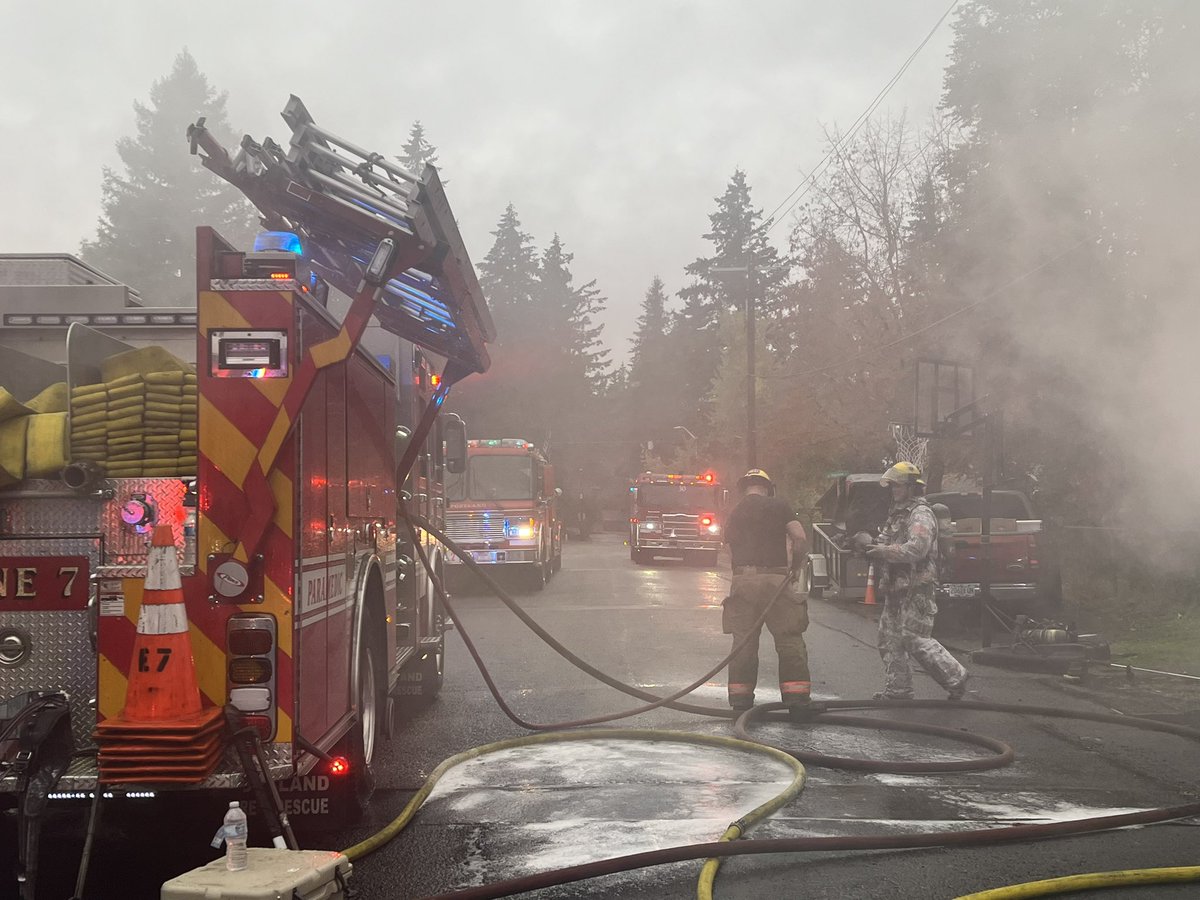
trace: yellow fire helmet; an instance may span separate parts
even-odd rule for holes
[[[881,478],[880,484],[885,487],[891,484],[912,485],[925,486],[925,481],[919,468],[911,462],[900,461],[888,468]]]
[[[739,489],[743,490],[754,481],[758,480],[766,484],[771,494],[774,495],[775,489],[774,483],[770,477],[764,470],[757,468],[753,468],[749,470],[739,479],[738,484]]]

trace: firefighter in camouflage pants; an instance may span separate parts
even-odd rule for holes
[[[878,588],[884,599],[879,625],[878,644],[885,671],[885,689],[875,695],[875,699],[912,699],[914,695],[910,656],[947,691],[951,700],[962,699],[966,691],[967,671],[932,635],[937,606],[934,599],[939,577],[938,520],[923,495],[924,485],[920,470],[910,462],[899,462],[888,469],[881,478],[881,485],[891,488],[893,502],[888,519],[875,542],[865,533],[856,536],[855,541],[877,568]]]

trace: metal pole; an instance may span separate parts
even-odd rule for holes
[[[755,286],[753,278],[753,268],[748,265],[746,273],[747,286],[746,297],[747,384],[747,454],[748,468],[757,468],[756,415],[756,353]]]
[[[980,557],[982,566],[980,586],[980,639],[983,647],[990,647],[992,642],[992,622],[989,610],[992,602],[991,592],[991,563],[992,559],[991,528],[992,493],[996,478],[995,453],[994,442],[996,438],[992,416],[985,417],[984,434],[984,452],[986,456],[984,468],[984,484],[982,489],[981,516],[981,540]]]

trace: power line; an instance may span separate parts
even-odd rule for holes
[[[823,172],[832,157],[848,143],[903,76],[912,63],[938,30],[942,24],[958,4],[959,0],[952,0],[949,6],[937,21],[930,31],[853,123],[851,127],[830,149],[821,160],[775,208],[768,217],[769,225],[767,229],[768,233],[775,228],[792,209],[804,198],[815,182],[816,177]],[[776,218],[782,208],[784,214]]]

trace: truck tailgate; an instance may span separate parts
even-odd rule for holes
[[[1036,581],[1038,570],[1037,543],[1035,534],[995,534],[990,536],[990,554],[989,579],[993,584],[1016,583],[1028,583]],[[955,553],[953,562],[942,575],[942,583],[981,583],[984,572],[984,557],[981,536],[977,534],[965,535],[955,535]]]

